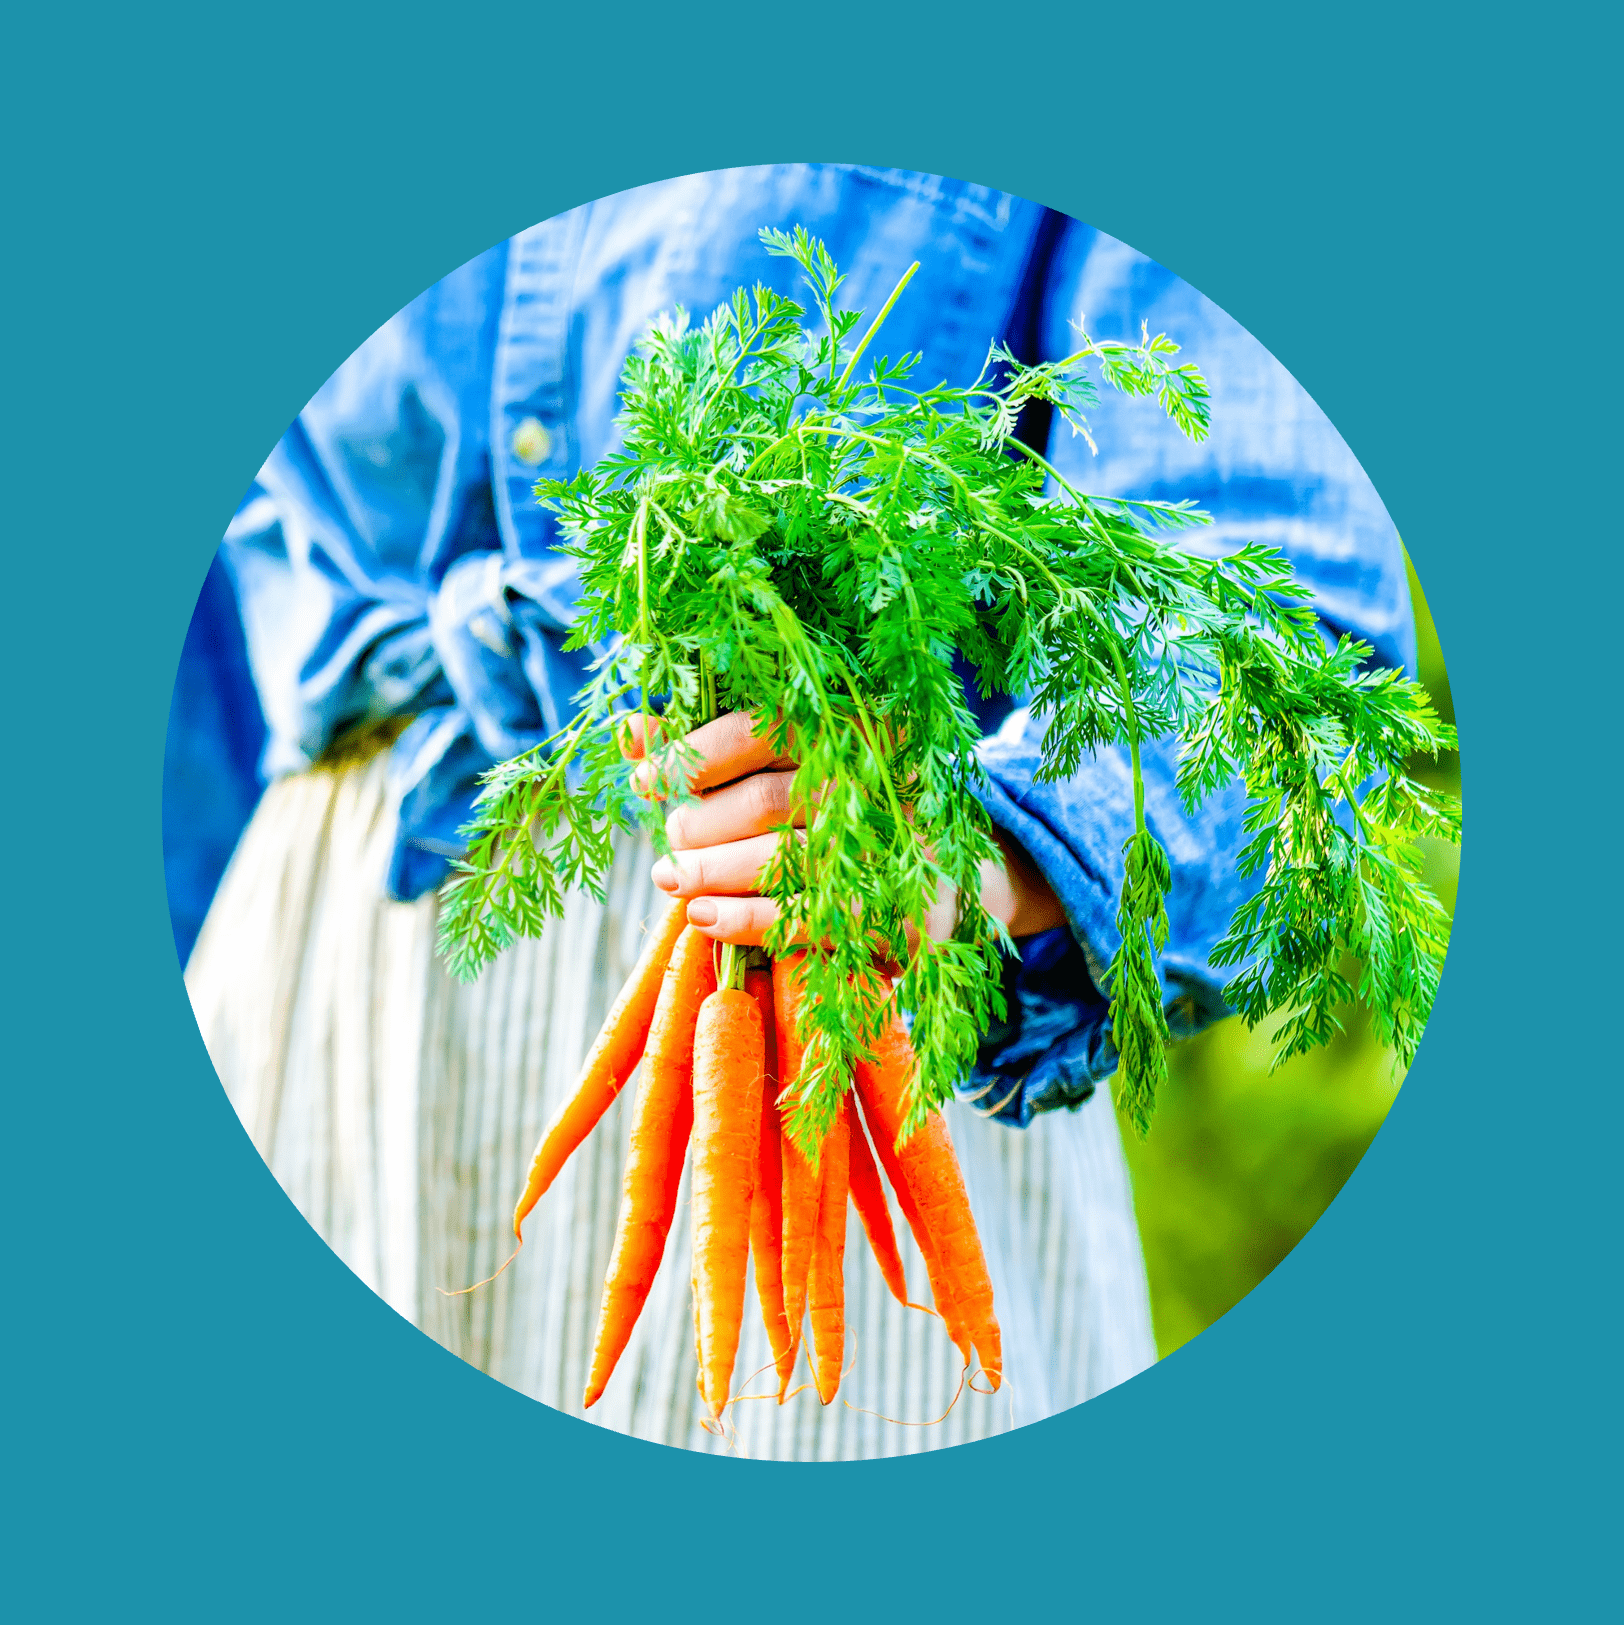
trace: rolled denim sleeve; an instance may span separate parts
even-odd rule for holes
[[[1328,636],[1349,633],[1371,645],[1374,662],[1414,671],[1414,627],[1402,547],[1392,521],[1349,448],[1305,391],[1258,341],[1186,283],[1131,248],[1077,222],[1068,222],[1048,271],[1041,320],[1043,359],[1057,359],[1075,349],[1080,328],[1096,338],[1132,340],[1164,331],[1203,372],[1211,392],[1211,431],[1202,442],[1185,439],[1150,402],[1106,392],[1087,416],[1097,451],[1058,420],[1048,441],[1048,458],[1075,487],[1096,495],[1194,501],[1213,522],[1180,535],[1180,545],[1214,556],[1256,539],[1279,547],[1309,590]],[[1115,919],[1123,877],[1122,847],[1132,827],[1132,788],[1125,750],[1102,750],[1063,783],[1038,782],[1042,722],[1017,708],[981,749],[990,782],[984,798],[993,821],[1027,852],[1065,909],[1067,926],[1023,941],[1005,967],[1006,1018],[989,1031],[963,1093],[981,1113],[1024,1127],[1042,1110],[1080,1105],[1116,1067],[1104,975],[1119,942]],[[1196,1031],[1227,1013],[1221,990],[1232,973],[1213,970],[1210,957],[1235,911],[1262,879],[1235,875],[1247,799],[1238,781],[1212,796],[1194,817],[1185,813],[1175,789],[1176,745],[1160,741],[1142,751],[1147,823],[1171,858],[1170,937],[1159,967],[1169,1028],[1175,1037]]]
[[[989,781],[983,798],[995,825],[1021,845],[1066,911],[1066,925],[1024,940],[1005,964],[1006,1017],[987,1034],[964,1097],[983,1114],[1024,1128],[1041,1111],[1082,1104],[1114,1069],[1105,972],[1120,942],[1115,917],[1123,880],[1122,847],[1133,827],[1133,784],[1125,750],[1104,750],[1071,779],[1047,783],[1037,779],[1043,725],[1024,708],[1014,711],[981,750]],[[1227,1013],[1221,991],[1228,974],[1213,969],[1209,953],[1257,879],[1242,881],[1234,870],[1246,800],[1238,784],[1214,796],[1192,817],[1185,812],[1175,787],[1176,751],[1158,743],[1141,752],[1147,825],[1169,854],[1174,882],[1168,899],[1169,939],[1158,966],[1170,1031],[1177,1037],[1197,1031]]]

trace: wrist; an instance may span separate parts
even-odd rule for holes
[[[1026,937],[1068,923],[1063,905],[1022,848],[1011,837],[994,830],[1001,857],[982,861],[980,898],[984,908],[1003,924],[1012,937]],[[955,893],[945,885],[925,920],[925,935],[933,940],[943,940],[952,933],[956,912]],[[918,945],[912,926],[905,927],[910,957]]]
[[[1003,923],[1013,938],[1025,937],[1066,924],[1066,913],[1057,896],[1020,845],[1003,832],[995,829],[994,835],[1003,861],[983,863],[982,897],[984,906]]]

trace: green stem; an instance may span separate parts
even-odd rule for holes
[[[755,454],[742,473],[741,478],[748,479],[752,476],[758,464],[764,459],[769,457],[781,447],[793,441],[798,441],[800,425],[797,425],[772,441]]]
[[[1121,682],[1124,702],[1130,709],[1129,743],[1134,797],[1135,830],[1142,835],[1146,829],[1144,810],[1144,790],[1140,750],[1140,741],[1136,715],[1131,709],[1132,701],[1125,678]]]
[[[651,498],[646,498],[648,505],[662,520],[671,536],[675,537],[685,548],[691,540],[682,530],[660,504]]]
[[[750,359],[750,346],[763,330],[764,318],[757,321],[746,338],[740,329],[740,352],[724,372],[719,373],[710,392],[694,419],[694,433],[696,437],[702,429],[709,410],[724,389],[730,385],[739,367]]]
[[[639,632],[638,642],[646,646],[649,640],[650,615],[648,597],[648,577],[646,537],[649,504],[646,498],[638,504],[636,523],[638,558]]]
[[[881,778],[889,802],[900,833],[905,821],[888,769],[880,753],[871,729],[871,725],[866,708],[849,672],[842,671],[843,676],[857,709],[859,726]]]
[[[920,267],[916,260],[904,273],[888,299],[865,333],[838,380],[835,391],[837,395],[844,389],[857,362],[888,315],[909,282]]]
[[[1357,823],[1368,845],[1377,845],[1378,843],[1357,799],[1347,780],[1344,763],[1333,770],[1332,776],[1342,791],[1344,798],[1352,810]]]
[[[699,650],[698,660],[700,721],[703,725],[715,719],[717,712],[717,704],[715,674],[705,650]]]
[[[948,479],[969,507],[979,510],[984,516],[997,511],[994,507],[969,489],[957,472],[938,458],[917,448],[901,444],[896,447],[905,456],[934,468]],[[982,527],[1028,558],[1048,577],[1052,587],[1063,597],[1068,588],[1038,554],[983,517]],[[845,426],[803,424],[799,427],[805,432],[834,434],[859,441],[881,449],[887,444],[879,438]]]
[[[739,944],[724,943],[721,950],[718,983],[718,990],[742,990],[747,962],[747,950]]]
[[[510,867],[514,857],[522,848],[531,846],[530,827],[542,803],[568,765],[581,738],[595,719],[586,713],[568,732],[568,737],[561,746],[545,777],[532,783],[525,791],[526,809],[523,821],[516,829],[509,828],[501,860],[494,868],[487,869],[479,876],[484,894],[488,895],[493,884]]]
[[[1080,506],[1086,507],[1092,505],[1092,499],[1077,491],[1054,466],[1032,448],[1011,434],[1005,438],[1005,443],[1013,446],[1025,456],[1050,474],[1062,488],[1077,501]]]
[[[1144,814],[1144,792],[1140,748],[1140,728],[1128,674],[1114,632],[1086,595],[1080,595],[1079,600],[1085,612],[1105,636],[1106,647],[1116,674],[1123,703],[1129,743],[1134,800],[1136,833],[1144,833],[1146,829]]]

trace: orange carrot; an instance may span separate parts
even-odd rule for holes
[[[674,904],[649,935],[641,957],[616,1000],[582,1066],[576,1090],[547,1126],[533,1155],[526,1184],[514,1212],[513,1229],[516,1240],[522,1243],[522,1223],[572,1154],[588,1136],[619,1093],[642,1057],[665,973],[677,939],[686,925],[686,909]]]
[[[904,1269],[881,1179],[863,1124],[854,1108],[850,1114],[850,1185],[851,1197],[889,1290],[904,1307],[909,1304]]]
[[[750,1237],[751,1201],[758,1144],[765,1047],[761,1012],[755,997],[741,989],[723,988],[711,994],[700,1008],[694,1038],[693,1100],[694,1114],[691,1206],[703,1397],[713,1417],[719,1419],[729,1399],[742,1322]]]
[[[755,1181],[751,1213],[751,1247],[756,1288],[781,1390],[786,1389],[793,1371],[795,1349],[784,1310],[782,1263],[782,1180],[781,1131],[777,1100],[778,1089],[775,1022],[771,974],[765,971],[748,971],[744,987],[756,1000],[763,1017],[765,1053],[762,1102]]]
[[[855,1072],[854,1085],[875,1151],[923,1259],[937,1308],[950,1338],[959,1350],[967,1368],[972,1360],[972,1345],[948,1292],[934,1245],[911,1194],[891,1137],[881,1131],[871,1101],[872,1081],[860,1063]]]
[[[843,1265],[847,1224],[850,1128],[849,1095],[842,1099],[834,1123],[822,1141],[819,1162],[820,1182],[817,1227],[809,1272],[808,1309],[812,1332],[814,1374],[821,1402],[828,1406],[838,1390],[844,1354],[845,1316]]]
[[[985,1258],[946,1124],[937,1110],[905,1142],[897,1145],[915,1065],[911,1044],[899,1019],[894,1019],[877,1041],[875,1062],[858,1064],[857,1081],[877,1142],[888,1139],[935,1254],[942,1289],[937,1302],[951,1335],[957,1322],[970,1339],[995,1390],[1001,1383],[1001,1342]]]
[[[662,981],[635,1100],[617,1232],[605,1284],[584,1405],[589,1408],[599,1399],[630,1337],[662,1259],[674,1215],[681,1168],[693,1121],[692,1072],[696,1013],[715,985],[710,940],[688,926],[681,933]]]
[[[699,1320],[699,1290],[697,1273],[691,1273],[691,1302],[693,1310],[695,1364],[695,1377],[696,1387],[703,1401],[705,1391],[704,1373]]]
[[[785,1122],[780,1134],[782,1177],[782,1268],[785,1317],[791,1340],[790,1367],[801,1341],[814,1236],[816,1231],[820,1176],[791,1139]],[[799,1075],[805,1051],[796,1029],[806,992],[800,966],[805,954],[797,952],[775,961],[772,967],[776,1039],[781,1101],[787,1101]],[[780,1403],[784,1400],[788,1380],[780,1367]],[[789,1115],[781,1106],[781,1121]]]

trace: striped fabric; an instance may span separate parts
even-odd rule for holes
[[[266,794],[234,857],[187,969],[188,988],[210,1056],[251,1137],[291,1200],[347,1265],[398,1312],[464,1360],[539,1401],[641,1439],[768,1460],[861,1459],[945,1447],[1039,1420],[1127,1379],[1154,1360],[1145,1278],[1116,1121],[1104,1100],[1042,1117],[1024,1133],[980,1120],[962,1105],[947,1112],[992,1274],[1009,1381],[997,1396],[960,1392],[957,1354],[934,1317],[900,1308],[887,1293],[853,1214],[847,1243],[848,1371],[836,1402],[824,1409],[809,1386],[783,1406],[750,1397],[733,1405],[725,1438],[705,1432],[695,1385],[686,1178],[678,1221],[651,1298],[603,1399],[587,1414],[580,1404],[618,1206],[631,1088],[568,1165],[530,1221],[523,1253],[493,1282],[466,1296],[440,1292],[490,1276],[508,1254],[511,1207],[540,1129],[574,1084],[578,1063],[637,956],[643,925],[665,902],[650,884],[648,846],[625,842],[603,906],[581,894],[540,941],[519,943],[469,987],[451,981],[433,954],[436,901],[384,902],[382,880],[394,838],[385,795],[386,752],[280,779]],[[770,1351],[751,1296],[735,1381],[749,1395],[771,1391]],[[897,1217],[911,1290],[927,1297],[924,1265]]]

